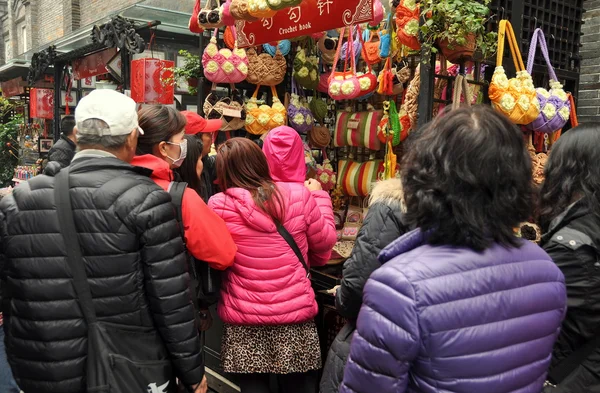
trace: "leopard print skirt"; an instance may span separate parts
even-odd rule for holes
[[[321,369],[321,354],[315,321],[311,321],[304,324],[268,326],[245,326],[225,324],[224,328],[221,357],[224,371],[230,373],[267,373],[280,374],[299,373]]]

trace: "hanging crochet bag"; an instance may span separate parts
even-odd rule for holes
[[[328,106],[326,102],[322,98],[318,97],[316,92],[314,92],[313,96],[309,103],[309,107],[312,113],[315,120],[323,125],[323,122],[328,113]]]
[[[270,9],[267,0],[248,0],[248,11],[251,16],[260,19],[267,19],[273,17],[277,12],[277,11]]]
[[[286,58],[283,56],[278,47],[274,57],[267,53],[261,53],[259,56],[254,48],[249,49],[247,53],[249,62],[248,75],[246,79],[249,83],[257,85],[275,86],[280,84],[284,79],[287,68]]]
[[[188,27],[191,32],[197,34],[201,34],[204,30],[199,24],[199,14],[201,10],[201,0],[196,0],[192,14],[189,20]]]
[[[537,95],[540,105],[541,111],[538,117],[531,123],[527,125],[527,129],[548,134],[556,131],[562,129],[569,119],[571,107],[567,94],[564,90],[562,85],[558,80],[550,61],[545,37],[542,29],[536,29],[530,42],[530,47],[527,64],[527,73],[532,73],[535,56],[536,47],[538,43],[541,50],[547,66],[550,79],[550,90],[540,87],[536,89]]]
[[[274,57],[277,53],[277,49],[280,49],[279,50],[283,56],[286,56],[290,53],[291,49],[291,42],[288,40],[282,40],[278,42],[276,46],[267,43],[263,45],[263,50],[267,53]]]
[[[203,9],[199,12],[198,17],[198,23],[201,28],[206,29],[218,28],[224,26],[222,19],[222,10],[219,4],[219,0],[207,0]]]
[[[232,15],[230,10],[231,2],[233,0],[227,0],[222,6],[222,21],[224,25],[230,27],[235,25],[235,19]]]
[[[217,38],[218,30],[215,28],[213,36],[205,49],[202,57],[202,61],[205,77],[210,81],[214,83],[224,83],[233,84],[241,82],[245,80],[248,74],[249,68],[249,60],[244,49],[238,49],[236,43],[234,43],[234,49],[225,48],[219,49],[217,46]]]
[[[243,103],[242,97],[232,84],[231,87],[231,95],[220,99],[219,98],[216,93],[216,84],[213,84],[212,89],[205,101],[203,107],[204,114],[207,119],[221,119],[223,124],[223,125],[220,131],[235,131],[245,128],[246,112]]]
[[[317,44],[318,49],[321,55],[321,58],[324,64],[328,65],[332,65],[334,62],[337,49],[338,45],[338,39],[336,38],[330,37],[326,34],[320,38]]]
[[[229,11],[232,17],[236,20],[241,20],[251,22],[257,21],[258,19],[252,16],[249,12],[249,0],[231,0],[229,7]]]
[[[338,163],[338,173],[337,178],[338,184],[341,188],[344,194],[348,196],[367,196],[370,192],[374,183],[377,182],[378,174],[383,171],[383,160],[374,160],[361,163],[351,160],[340,160]]]
[[[308,139],[311,146],[317,148],[325,148],[330,145],[331,139],[331,134],[328,128],[324,126],[315,126],[309,131],[308,135]]]
[[[397,39],[400,44],[414,50],[419,50],[421,46],[418,38],[419,32],[419,27],[420,9],[416,1],[417,0],[401,0],[396,10],[396,26],[397,24],[396,35]]]
[[[532,78],[525,68],[514,32],[511,23],[505,20],[501,20],[499,25],[498,42],[498,48],[496,66],[489,88],[489,97],[492,102],[493,107],[505,115],[516,124],[527,125],[536,119],[540,113],[540,105]],[[508,79],[504,68],[502,64],[505,42],[506,37],[508,40],[510,49],[517,73],[515,78]]]
[[[466,76],[461,74],[458,74],[455,79],[453,95],[452,106],[452,110],[460,108],[461,104],[461,98],[464,93],[464,103],[470,107],[472,102],[472,99]]]
[[[253,135],[264,135],[274,128],[285,125],[287,120],[287,114],[285,106],[281,102],[278,97],[275,87],[271,85],[271,89],[273,97],[273,104],[269,106],[261,102],[257,99],[260,86],[257,87],[252,97],[246,105],[246,130]]]
[[[321,184],[324,191],[329,192],[335,187],[336,183],[336,175],[331,164],[330,160],[326,158],[325,151],[323,156],[324,156],[323,164],[319,164],[315,167],[317,168],[316,175],[316,180]]]
[[[316,55],[312,55],[310,49],[299,48],[294,59],[293,68],[293,76],[299,86],[312,90],[317,88],[319,81],[319,74],[318,70],[319,60]]]
[[[381,148],[381,144],[377,136],[377,128],[383,115],[382,111],[353,112],[349,110],[339,111],[337,115],[336,120],[334,139],[334,146],[338,147],[347,146],[365,147],[369,149],[377,151]]]
[[[314,124],[314,119],[305,97],[303,90],[298,88],[297,84],[294,78],[292,78],[292,91],[287,112],[289,125],[301,134],[305,134],[313,128]]]
[[[361,36],[363,42],[361,42],[362,46],[362,50],[361,52],[363,60],[368,64],[371,65],[381,62],[380,51],[380,44],[379,31],[375,32],[366,29]]]
[[[302,0],[267,0],[269,7],[273,10],[281,10],[286,8],[293,7],[297,6],[301,4]]]
[[[348,60],[346,59],[343,71],[339,72],[334,70],[330,75],[328,83],[328,92],[332,99],[337,100],[350,100],[358,97],[361,93],[361,87],[358,78],[355,73],[356,66],[354,50],[354,46],[350,44],[351,54],[350,58],[351,68],[348,68]],[[336,70],[342,45],[343,38],[340,40],[332,69]],[[348,40],[352,40],[351,31],[352,29],[348,29]],[[340,37],[344,37],[345,28],[341,28]]]

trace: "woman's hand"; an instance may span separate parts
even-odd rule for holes
[[[204,376],[203,379],[200,384],[197,385],[193,387],[193,393],[207,393],[208,386],[206,376]]]
[[[310,179],[304,182],[305,186],[310,192],[318,191],[322,190],[322,185],[317,180],[313,179]]]

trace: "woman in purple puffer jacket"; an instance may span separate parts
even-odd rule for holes
[[[531,203],[531,162],[520,130],[507,119],[490,108],[481,106],[453,111],[427,126],[414,142],[404,160],[402,179],[406,201],[407,221],[419,228],[398,239],[381,253],[380,260],[386,263],[372,275],[365,286],[363,302],[341,390],[342,393],[539,393],[543,387],[554,344],[566,309],[566,293],[563,275],[547,254],[535,244],[516,238],[513,229],[530,215]]]

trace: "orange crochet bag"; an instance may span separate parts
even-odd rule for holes
[[[273,104],[269,106],[265,104],[261,104],[257,99],[260,86],[257,87],[252,97],[246,105],[246,130],[253,135],[264,135],[274,128],[285,125],[287,121],[287,112],[285,107],[278,98],[276,90],[274,86],[271,86],[271,89],[273,97]]]
[[[489,89],[489,97],[494,108],[505,115],[516,124],[523,125],[527,125],[536,119],[540,113],[540,104],[531,75],[526,71],[514,32],[511,24],[506,20],[501,20],[499,25],[498,42],[498,48],[496,66]],[[515,78],[508,79],[504,68],[502,65],[505,43],[507,37],[512,58],[514,62],[517,73]]]
[[[396,10],[396,23],[397,27],[396,34],[397,39],[400,44],[408,47],[414,50],[419,50],[421,46],[418,38],[419,32],[419,26],[420,10],[419,6],[415,0],[401,0]]]
[[[364,33],[365,35],[361,37],[364,40],[363,47],[361,52],[363,60],[368,64],[371,65],[381,62],[380,52],[379,48],[380,44],[380,39],[378,33],[369,32],[369,30],[365,30]]]

